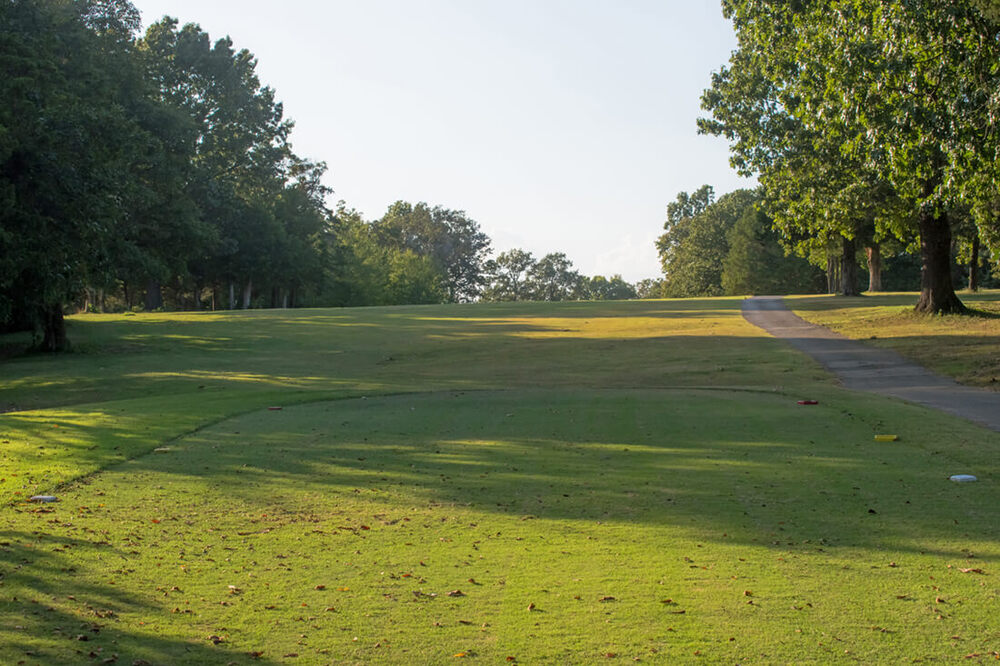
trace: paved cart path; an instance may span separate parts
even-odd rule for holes
[[[742,314],[746,320],[809,355],[838,377],[846,388],[891,396],[948,412],[1000,432],[1000,393],[961,385],[951,379],[940,376],[904,358],[894,351],[879,348],[847,338],[824,327],[807,322],[786,308],[782,297],[762,296],[745,299]]]

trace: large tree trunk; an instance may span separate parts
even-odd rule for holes
[[[869,247],[866,247],[866,253],[869,275],[869,282],[868,293],[880,292],[883,290],[882,283],[882,267],[880,247],[876,242]]]
[[[973,240],[969,265],[969,290],[973,292],[978,291],[979,287],[980,246],[980,237],[977,231]]]
[[[150,280],[147,285],[145,300],[145,309],[148,311],[153,311],[157,309],[162,308],[163,304],[162,290],[161,285],[157,280]]]
[[[235,286],[233,281],[229,281],[229,309],[235,311],[236,307]]]
[[[841,278],[840,285],[840,294],[843,296],[857,296],[860,294],[857,284],[857,269],[856,246],[855,240],[842,236]]]
[[[251,304],[252,296],[252,278],[248,278],[248,279],[243,291],[243,309],[249,309]]]
[[[937,314],[966,312],[966,308],[955,293],[951,271],[951,244],[952,236],[949,218],[946,213],[935,214],[929,211],[922,212],[919,221],[922,265],[921,274],[921,294],[914,311]]]
[[[836,293],[839,282],[837,274],[838,262],[834,256],[828,252],[827,257],[827,267],[826,271],[827,283],[827,293],[831,294]]]
[[[41,351],[50,352],[56,352],[67,351],[69,348],[64,317],[61,305],[47,307],[43,314],[43,340],[39,348]]]

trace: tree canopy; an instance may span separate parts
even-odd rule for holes
[[[793,243],[826,242],[832,235],[872,243],[891,236],[905,242],[919,235],[922,258],[922,291],[916,309],[928,312],[963,311],[951,280],[951,240],[956,210],[995,197],[997,140],[993,119],[1000,100],[997,96],[1000,26],[989,6],[933,0],[919,2],[859,0],[781,2],[777,0],[725,0],[722,11],[733,21],[739,46],[703,96],[703,107],[713,115],[699,122],[700,130],[730,138],[733,165],[744,174],[757,174],[766,192],[765,206],[787,239]],[[996,219],[981,214],[976,221],[984,238],[996,227]]]

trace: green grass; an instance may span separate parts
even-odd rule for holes
[[[950,315],[930,316],[912,312],[918,296],[913,293],[893,293],[868,295],[852,298],[832,296],[812,297],[789,297],[788,302],[795,312],[809,321],[823,325],[851,338],[865,340],[875,345],[893,349],[904,356],[968,385],[1000,390],[1000,290],[983,290],[977,293],[963,292],[959,296],[972,311],[970,315]]]
[[[948,660],[1000,650],[998,615],[997,434],[944,415],[839,389],[816,366],[741,320],[738,299],[597,304],[475,306],[73,319],[79,353],[61,358],[27,357],[4,361],[3,399],[32,409],[0,415],[0,498],[0,663],[98,663],[117,654],[119,663],[508,663],[694,662],[807,663]],[[55,505],[26,505],[24,496],[43,491],[60,495]],[[949,473],[977,473],[979,484],[952,484]],[[874,433],[900,434],[899,442],[876,444]],[[798,406],[801,397],[818,398],[818,407]]]

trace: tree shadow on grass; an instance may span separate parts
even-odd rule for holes
[[[599,521],[655,529],[696,527],[708,534],[726,535],[726,541],[805,550],[842,547],[937,553],[944,557],[963,557],[963,543],[1000,544],[1000,529],[990,517],[998,497],[991,483],[962,487],[947,480],[951,472],[972,470],[987,479],[997,476],[997,435],[904,405],[876,399],[863,403],[834,394],[819,407],[804,409],[785,396],[764,393],[595,391],[570,393],[520,392],[408,396],[304,406],[278,413],[248,415],[182,441],[175,461],[143,460],[132,463],[168,474],[173,470],[200,478],[208,495],[231,494],[264,512],[285,501],[284,510],[321,512],[361,493],[371,503],[395,510],[420,504],[456,504],[499,514],[588,523]],[[901,435],[899,443],[875,444],[872,435],[890,428]]]
[[[45,528],[34,531],[0,530],[0,630],[3,640],[0,646],[0,659],[5,663],[55,664],[60,663],[130,663],[144,664],[186,663],[209,664],[246,663],[268,664],[277,662],[230,650],[224,645],[214,645],[207,639],[200,643],[161,636],[152,626],[144,632],[125,627],[127,618],[149,614],[156,609],[148,601],[127,592],[111,581],[97,583],[101,576],[90,570],[93,555],[122,561],[118,576],[128,576],[129,553],[106,542],[99,533],[91,538],[52,534],[58,527],[77,532],[70,521],[60,525],[58,519],[48,519]]]
[[[283,340],[276,331],[272,343],[209,352],[124,354],[95,360],[81,356],[43,364],[14,364],[0,396],[25,409],[163,395],[171,402],[184,394],[210,402],[219,391],[411,391],[446,388],[505,388],[513,386],[665,387],[683,385],[777,385],[820,378],[798,354],[770,337],[728,333],[715,335],[708,325],[668,334],[655,326],[633,335],[625,331],[562,331],[563,326],[504,322],[489,323],[386,324],[377,330],[354,333],[320,331],[300,340],[301,328]]]

